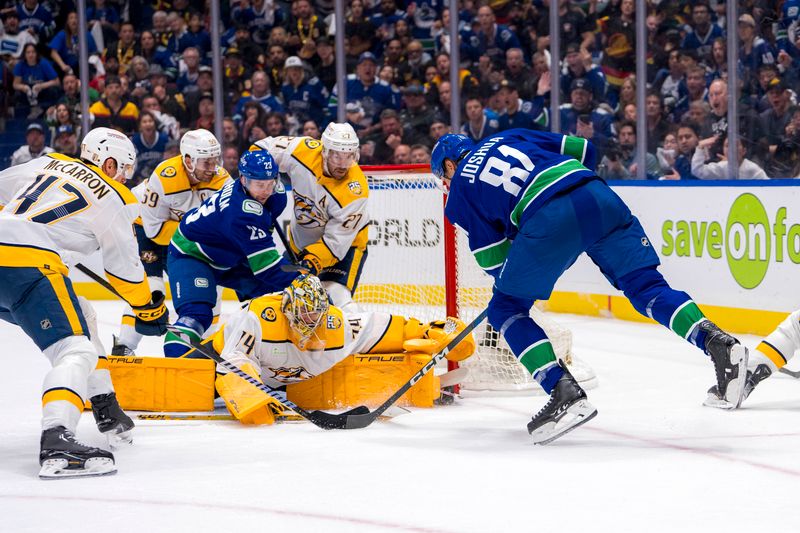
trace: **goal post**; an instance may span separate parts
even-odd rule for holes
[[[369,211],[371,219],[368,254],[354,299],[363,309],[384,311],[413,316],[424,321],[456,316],[466,322],[470,321],[487,306],[492,294],[493,279],[480,269],[469,250],[465,235],[447,222],[443,214],[445,197],[438,187],[428,165],[362,166],[370,188]],[[460,364],[470,370],[461,391],[530,391],[533,395],[542,391],[518,361],[497,331],[485,322],[474,332],[477,345],[476,354]],[[572,352],[572,333],[540,310],[532,308],[532,317],[546,331],[558,356],[570,364],[577,379],[588,389],[596,384],[596,376],[589,366],[576,361]]]

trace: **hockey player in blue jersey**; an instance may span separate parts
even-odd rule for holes
[[[528,315],[535,301],[548,299],[558,278],[585,251],[615,288],[621,289],[637,311],[652,318],[706,352],[714,362],[721,399],[727,408],[738,408],[743,395],[748,352],[738,341],[707,320],[688,294],[672,289],[657,270],[659,259],[640,224],[620,198],[595,174],[596,154],[593,144],[582,138],[531,130],[513,129],[488,137],[476,144],[463,135],[448,134],[439,139],[432,153],[431,168],[448,192],[444,215],[468,234],[469,245],[479,265],[496,279],[488,309],[488,321],[494,329],[500,331],[517,357],[550,396],[549,402],[535,415],[527,426],[536,444],[547,444],[595,416],[597,412],[565,365],[558,361],[547,335]]]
[[[294,272],[285,272],[279,267],[289,263],[277,252],[272,236],[273,225],[286,206],[286,194],[278,179],[278,167],[271,155],[263,151],[245,152],[238,164],[239,179],[230,181],[198,207],[189,211],[183,218],[169,245],[168,262],[171,289],[178,318],[175,326],[193,339],[199,340],[212,323],[217,285],[234,289],[241,301],[284,289],[298,274]],[[166,357],[179,357],[189,351],[171,331],[165,338],[164,353]]]

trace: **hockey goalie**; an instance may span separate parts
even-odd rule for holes
[[[305,275],[296,279],[281,293],[273,293],[252,300],[248,306],[227,319],[222,327],[212,338],[213,347],[225,359],[270,387],[279,388],[319,376],[351,354],[391,354],[405,351],[432,354],[442,349],[465,328],[463,322],[453,319],[425,324],[415,319],[381,312],[362,312],[346,314],[340,309],[330,305],[325,290],[317,276]],[[231,413],[245,424],[271,424],[285,406],[218,364],[216,388]],[[474,340],[470,334],[446,356],[450,361],[460,361],[472,355],[476,346]]]

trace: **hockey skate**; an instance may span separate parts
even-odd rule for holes
[[[765,364],[760,364],[753,370],[748,370],[747,373],[742,402],[747,399],[757,385],[762,381],[771,376],[772,372],[770,368]],[[708,397],[704,403],[706,406],[724,409],[732,409],[733,407],[723,398],[719,395],[718,387],[715,385],[708,390]]]
[[[559,362],[564,372],[552,391],[548,402],[532,419],[527,426],[535,444],[543,445],[551,442],[587,422],[597,415],[597,409],[589,403],[586,394],[569,371],[564,362]]]
[[[128,445],[132,444],[132,430],[135,425],[131,418],[123,411],[119,404],[115,392],[93,396],[90,400],[94,417],[99,431],[107,436],[109,444],[114,450],[124,445]]]
[[[131,356],[135,355],[135,351],[127,346],[127,345],[120,343],[118,337],[113,336],[113,343],[110,355],[115,356]]]
[[[717,396],[724,401],[724,405],[713,405],[708,403],[710,396],[705,401],[703,405],[728,409],[734,409],[739,407],[744,398],[747,374],[748,350],[733,337],[720,329],[710,321],[706,320],[700,323],[699,328],[707,334],[705,346],[705,353],[710,356],[715,367],[717,382]]]
[[[101,449],[88,446],[77,441],[73,433],[62,426],[43,430],[41,438],[40,465],[39,478],[46,480],[109,475],[116,473],[114,458],[112,453]]]

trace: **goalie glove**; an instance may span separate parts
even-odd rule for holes
[[[422,352],[430,354],[437,353],[445,348],[466,326],[461,320],[455,318],[449,317],[447,321],[433,321],[429,323],[426,331],[421,339],[413,339],[405,341],[403,345],[404,350]],[[469,334],[455,347],[447,353],[446,358],[450,361],[461,361],[471,356],[475,351],[475,342],[472,334]],[[455,327],[449,328],[446,323],[453,320]]]
[[[151,302],[143,306],[132,308],[135,315],[135,329],[137,333],[147,336],[161,336],[167,333],[167,329],[169,314],[164,302],[165,298],[164,294],[158,290],[152,293]]]
[[[281,413],[286,409],[280,402],[255,387],[236,374],[229,373],[217,377],[215,384],[217,390],[224,401],[230,413],[242,423],[250,425],[270,425],[274,423],[276,414]],[[258,372],[251,363],[245,363],[240,366],[240,369],[261,382]]]

